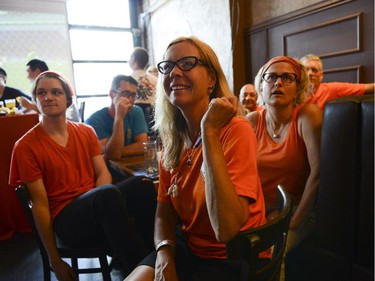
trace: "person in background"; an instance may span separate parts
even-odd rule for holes
[[[153,105],[154,103],[157,79],[155,76],[150,74],[146,72],[146,68],[148,64],[149,58],[148,52],[145,48],[136,47],[133,51],[130,57],[129,64],[130,68],[134,71],[130,75],[138,82],[137,91],[137,96],[135,102],[135,104],[141,107],[143,111],[150,133],[152,132],[151,130],[153,123]]]
[[[309,92],[307,102],[317,104],[320,109],[324,111],[324,106],[327,101],[337,98],[347,96],[356,96],[365,94],[370,93],[374,93],[374,83],[360,84],[340,82],[334,82],[326,83],[322,82],[323,80],[323,64],[320,58],[313,54],[309,54],[299,59],[300,61],[307,69],[312,88]]]
[[[245,84],[240,90],[239,99],[243,106],[244,106],[246,113],[249,113],[256,110],[260,110],[264,107],[258,105],[257,103],[258,97],[258,93],[257,93],[253,84]]]
[[[39,74],[50,69],[48,67],[46,63],[47,62],[37,59],[32,59],[26,64],[27,68],[26,70],[27,72],[27,78],[31,81],[29,82],[33,82]]]
[[[27,78],[29,79],[31,83],[33,83],[37,76],[41,73],[50,69],[48,67],[46,63],[47,62],[37,59],[31,59],[26,65]],[[37,107],[35,103],[34,102],[24,98],[20,98],[20,104],[25,108],[28,110],[35,110],[33,111],[39,112]]]
[[[146,70],[147,73],[156,76],[154,77],[158,77],[158,71],[156,67],[154,66],[149,66]]]
[[[12,154],[9,182],[13,187],[25,182],[29,191],[33,204],[32,212],[40,235],[49,257],[51,267],[58,280],[78,280],[74,271],[59,255],[56,246],[55,235],[66,245],[73,247],[108,247],[131,269],[153,249],[152,235],[156,202],[156,192],[151,181],[142,177],[134,177],[116,186],[111,184],[111,177],[106,167],[97,137],[93,129],[85,124],[68,121],[66,117],[66,109],[72,102],[73,91],[68,81],[61,75],[55,72],[49,71],[40,74],[35,80],[32,96],[42,116],[39,123],[15,143]]]
[[[5,70],[2,68],[0,68],[0,101],[3,101],[5,107],[5,100],[8,99],[15,99],[16,101],[16,107],[19,108],[21,107],[19,103],[17,98],[19,97],[23,97],[24,99],[31,100],[31,97],[21,91],[21,90],[10,87],[6,85],[7,78],[7,74]]]
[[[126,280],[239,280],[240,264],[226,260],[225,243],[234,237],[241,230],[259,226],[266,222],[264,201],[256,165],[256,140],[249,123],[242,117],[236,116],[238,111],[242,112],[237,99],[230,91],[217,57],[211,47],[194,37],[180,37],[171,42],[167,48],[163,61],[158,64],[158,69],[161,73],[155,107],[155,126],[160,133],[163,144],[163,154],[160,164],[160,172],[154,241],[156,246],[156,251],[150,255],[130,274]],[[218,114],[225,109],[230,113],[223,115]],[[180,220],[182,228],[177,227]]]
[[[252,125],[258,141],[257,156],[257,164],[266,204],[268,219],[272,218],[274,214],[268,212],[274,208],[276,192],[276,185],[281,184],[294,200],[294,209],[289,228],[286,249],[286,254],[303,241],[313,231],[315,224],[315,217],[314,208],[319,185],[320,143],[322,120],[322,111],[314,104],[305,104],[305,92],[309,85],[309,79],[305,67],[296,60],[287,56],[273,57],[260,69],[255,79],[255,87],[265,105],[265,109],[261,111],[255,111],[248,114],[247,118]]]
[[[26,70],[27,72],[27,78],[31,81],[29,82],[33,83],[40,73],[44,72],[49,70],[49,68],[46,63],[47,62],[37,59],[32,59],[26,64],[27,68]],[[67,119],[71,121],[79,122],[80,120],[77,103],[77,99],[75,95],[73,96],[71,106],[68,107],[67,112]],[[20,102],[23,107],[29,110],[33,110],[38,112],[38,108],[37,108],[36,104],[23,98],[21,98]]]
[[[111,102],[110,107],[105,107],[91,115],[84,123],[92,126],[98,136],[101,145],[102,151],[106,159],[111,159],[116,160],[122,157],[132,155],[143,154],[144,151],[143,144],[148,138],[148,128],[142,111],[140,107],[134,105],[137,89],[137,81],[130,76],[120,75],[116,75],[113,79],[109,95]]]

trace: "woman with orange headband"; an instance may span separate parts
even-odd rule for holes
[[[291,220],[286,253],[295,247],[312,231],[314,224],[314,215],[313,210],[319,182],[320,148],[320,139],[322,120],[322,114],[316,104],[304,104],[305,92],[309,84],[309,80],[306,69],[299,62],[292,58],[284,56],[279,56],[268,61],[259,71],[255,79],[255,87],[265,106],[264,111],[248,113],[247,118],[251,123],[258,139],[257,160],[258,168],[267,209],[271,211],[275,198],[276,185],[281,184],[294,199],[295,209]]]

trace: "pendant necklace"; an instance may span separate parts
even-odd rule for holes
[[[192,164],[192,157],[195,150],[195,148],[196,148],[200,145],[202,140],[201,136],[201,132],[200,130],[190,148],[187,149],[187,158],[188,158],[186,162],[187,166],[190,168]]]
[[[176,175],[175,180],[174,178],[174,183],[170,186],[167,193],[168,195],[172,195],[173,198],[176,198],[178,195],[178,188],[179,188],[177,184],[177,180],[179,173],[179,171]]]
[[[279,138],[280,138],[282,132],[286,126],[288,123],[289,125],[290,118],[287,123],[286,123],[281,127],[277,133],[275,131],[270,121],[268,122],[271,128],[272,134],[272,138],[278,139]]]
[[[199,144],[200,146],[202,140],[201,135],[201,133],[200,130],[196,137],[194,142],[191,146],[191,147],[187,149],[187,158],[188,158],[186,162],[188,168],[190,168],[192,165],[192,158],[195,148],[199,147]],[[181,172],[177,172],[172,185],[168,188],[167,194],[173,197],[174,198],[178,197],[179,193],[178,188],[179,190],[179,186],[177,184],[178,177],[180,173]]]

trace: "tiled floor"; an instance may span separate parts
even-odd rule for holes
[[[0,281],[43,281],[43,274],[41,258],[39,252],[38,246],[31,233],[17,233],[9,240],[0,241]],[[80,274],[80,281],[101,281],[102,278],[101,274]],[[119,281],[124,279],[123,274],[118,270],[114,269],[111,273],[112,281]],[[96,260],[89,260],[85,259],[80,261],[82,265],[97,262]],[[51,275],[51,281],[57,281],[53,273]]]

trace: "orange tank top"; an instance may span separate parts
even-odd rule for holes
[[[297,125],[298,113],[302,106],[302,104],[294,109],[286,138],[279,144],[275,143],[269,135],[266,129],[266,109],[260,112],[255,132],[258,141],[257,158],[258,171],[260,178],[267,208],[274,205],[277,184],[281,184],[289,194],[293,196],[295,205],[300,202],[310,170],[307,155],[306,147],[303,139],[299,134]]]

